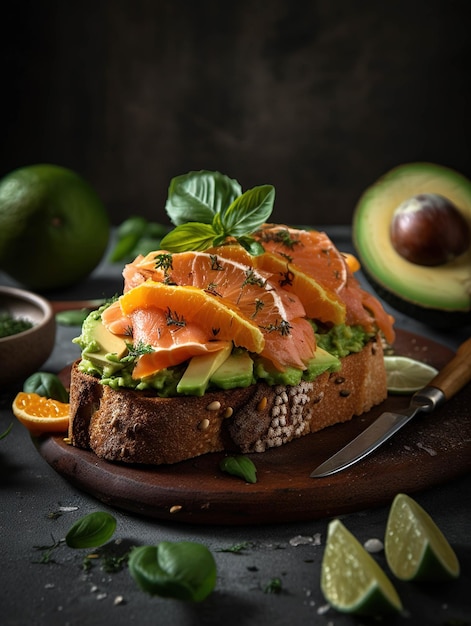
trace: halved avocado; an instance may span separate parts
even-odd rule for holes
[[[471,231],[471,181],[454,170],[433,163],[419,162],[398,166],[383,176],[363,193],[355,207],[352,232],[353,242],[365,276],[380,296],[398,310],[431,326],[446,328],[458,325],[463,326],[471,323],[471,245],[461,254],[452,260],[436,266],[428,266],[410,262],[397,252],[391,240],[390,229],[396,209],[405,202],[421,194],[437,194],[450,201],[463,217]]]

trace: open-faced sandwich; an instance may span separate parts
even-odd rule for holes
[[[166,210],[176,227],[162,240],[161,249],[138,257],[123,268],[123,294],[90,314],[83,324],[81,335],[75,340],[82,348],[82,358],[73,365],[70,390],[70,444],[92,450],[102,459],[129,463],[168,464],[216,451],[262,452],[368,411],[386,398],[386,376],[383,361],[383,343],[394,341],[392,319],[373,296],[361,288],[354,274],[359,265],[353,257],[340,253],[325,233],[268,223],[274,200],[274,189],[267,184],[242,193],[238,183],[218,173],[201,171],[175,178],[170,186]]]

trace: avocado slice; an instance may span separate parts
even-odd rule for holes
[[[471,233],[471,181],[454,170],[432,163],[418,162],[400,165],[384,175],[363,193],[354,210],[352,230],[353,243],[366,278],[382,298],[398,310],[429,325],[444,328],[469,324],[471,320],[471,242],[460,256],[439,265],[429,266],[411,262],[398,253],[391,240],[391,226],[397,210],[401,205],[422,194],[437,194],[451,203],[460,212]]]
[[[249,354],[245,351],[239,351],[230,355],[227,360],[219,366],[213,374],[210,379],[211,384],[223,389],[243,388],[253,384],[253,361]]]
[[[306,377],[308,380],[312,380],[326,371],[330,371],[334,372],[339,370],[341,366],[341,362],[339,358],[331,354],[319,346],[316,346],[315,357],[309,362],[308,369],[308,373]]]
[[[191,358],[187,368],[184,373],[177,386],[177,393],[185,395],[200,396],[204,395],[210,379],[213,374],[231,354],[232,346],[229,342],[225,347],[220,350],[207,354],[195,356]]]
[[[122,338],[110,332],[102,323],[100,318],[90,315],[85,321],[82,328],[82,334],[80,340],[82,345],[86,344],[89,347],[84,349],[84,356],[95,365],[102,368],[106,367],[109,371],[121,369],[122,365],[109,360],[108,355],[116,355],[117,360],[125,356],[128,350],[126,343]]]

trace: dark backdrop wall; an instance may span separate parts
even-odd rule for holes
[[[453,167],[470,177],[471,59],[467,0],[268,0],[264,1],[234,0],[101,0],[81,2],[28,0],[13,3],[3,18],[0,42],[2,137],[0,159],[0,176],[21,165],[48,161],[69,167],[83,174],[102,196],[116,224],[133,212],[167,223],[164,206],[170,178],[194,169],[215,169],[238,179],[244,189],[263,183],[275,184],[277,194],[274,220],[292,223],[332,224],[349,223],[358,195],[379,176],[402,162],[426,160]]]

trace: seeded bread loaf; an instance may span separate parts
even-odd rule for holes
[[[264,451],[334,424],[350,420],[353,416],[362,414],[381,402],[387,395],[382,346],[380,340],[371,340],[360,353],[351,354],[343,359],[340,372],[322,374],[312,382],[303,382],[296,386],[271,386],[261,383],[238,389],[210,392],[201,397],[160,398],[150,392],[112,389],[93,377],[80,371],[75,363],[72,370],[70,393],[70,406],[71,416],[69,434],[71,445],[92,450],[99,456],[110,461],[158,465],[174,463],[211,452],[222,451],[247,453]]]

